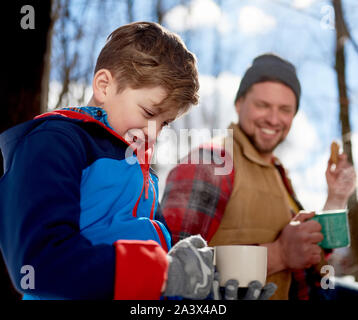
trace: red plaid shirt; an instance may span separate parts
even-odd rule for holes
[[[215,175],[214,171],[220,159],[218,155],[223,156],[220,149],[213,152],[209,149],[199,149],[200,161],[206,156],[204,153],[210,153],[209,158],[216,162],[209,164],[191,164],[191,160],[194,156],[193,153],[189,154],[187,164],[180,164],[171,171],[168,176],[165,190],[161,204],[163,213],[170,229],[172,234],[173,243],[194,234],[200,234],[209,242],[219,226],[233,187],[234,174],[233,170],[229,175]]]
[[[193,156],[193,151],[188,157],[185,162],[176,166],[169,174],[166,182],[166,186],[161,204],[164,216],[172,234],[173,245],[178,241],[191,235],[200,234],[209,242],[217,230],[225,211],[226,205],[231,195],[234,181],[234,168],[229,175],[215,175],[215,168],[222,166],[223,159],[232,163],[232,158],[220,148],[221,147],[209,146],[204,146],[194,152],[199,152],[200,164],[191,164],[190,160]],[[292,283],[290,291],[290,299],[308,300],[309,296],[309,288],[306,281],[306,274],[305,270],[298,270],[293,272]],[[274,163],[281,176],[284,184],[288,192],[296,203],[299,209],[303,209],[302,205],[297,201],[292,187],[281,164]],[[211,159],[211,164],[203,164],[202,158]]]

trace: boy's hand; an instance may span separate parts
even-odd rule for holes
[[[220,294],[219,281],[220,276],[218,272],[215,272],[215,277],[213,283],[213,299],[216,300],[268,300],[275,292],[278,286],[272,282],[268,283],[264,286],[258,281],[252,281],[248,284],[248,288],[244,296],[242,297],[238,295],[239,284],[237,280],[231,279],[226,282],[224,289],[224,297]]]
[[[191,236],[178,242],[168,253],[169,263],[168,277],[165,290],[163,294],[165,296],[180,296],[191,299],[204,299],[209,295],[212,285],[214,275],[213,254],[211,250],[207,245],[205,240],[199,235]]]

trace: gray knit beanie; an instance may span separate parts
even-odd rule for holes
[[[301,90],[300,84],[296,74],[296,70],[294,65],[278,56],[274,54],[269,53],[258,56],[254,59],[253,63],[247,70],[242,79],[237,93],[235,99],[235,103],[240,97],[244,95],[253,84],[260,82],[274,80],[279,81],[283,83],[292,89],[296,97],[297,105],[296,113],[297,112],[299,105]]]

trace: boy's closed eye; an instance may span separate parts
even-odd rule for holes
[[[144,110],[146,116],[149,117],[151,117],[155,116],[155,113],[149,109],[144,107],[140,107]]]
[[[152,118],[153,117],[157,115],[154,112],[147,108],[144,107],[140,107],[144,110],[145,114],[148,118]],[[162,123],[162,127],[169,126],[170,122],[174,121],[172,120],[167,120]]]

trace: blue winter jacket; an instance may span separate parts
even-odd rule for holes
[[[170,248],[171,239],[158,205],[158,179],[147,164],[140,164],[135,153],[126,158],[127,143],[100,120],[103,115],[99,112],[97,119],[79,111],[62,110],[48,113],[12,128],[0,135],[0,147],[4,160],[4,174],[0,180],[0,247],[12,280],[17,290],[25,294],[24,298],[61,299],[111,299],[115,294],[117,277],[137,277],[136,282],[142,282],[155,271],[164,278],[167,267],[161,252],[158,259],[149,254],[144,259],[140,249],[135,263],[129,261],[128,241],[116,249],[114,243],[119,240],[143,240],[153,240],[166,250]],[[35,272],[34,288],[24,288],[24,275],[20,269],[28,264]],[[121,276],[117,273],[135,270],[142,261],[143,276],[130,274]],[[161,258],[161,271],[154,270]],[[122,280],[118,279],[117,286],[126,287]],[[123,288],[118,296],[126,298]],[[146,263],[147,257],[152,262]]]

